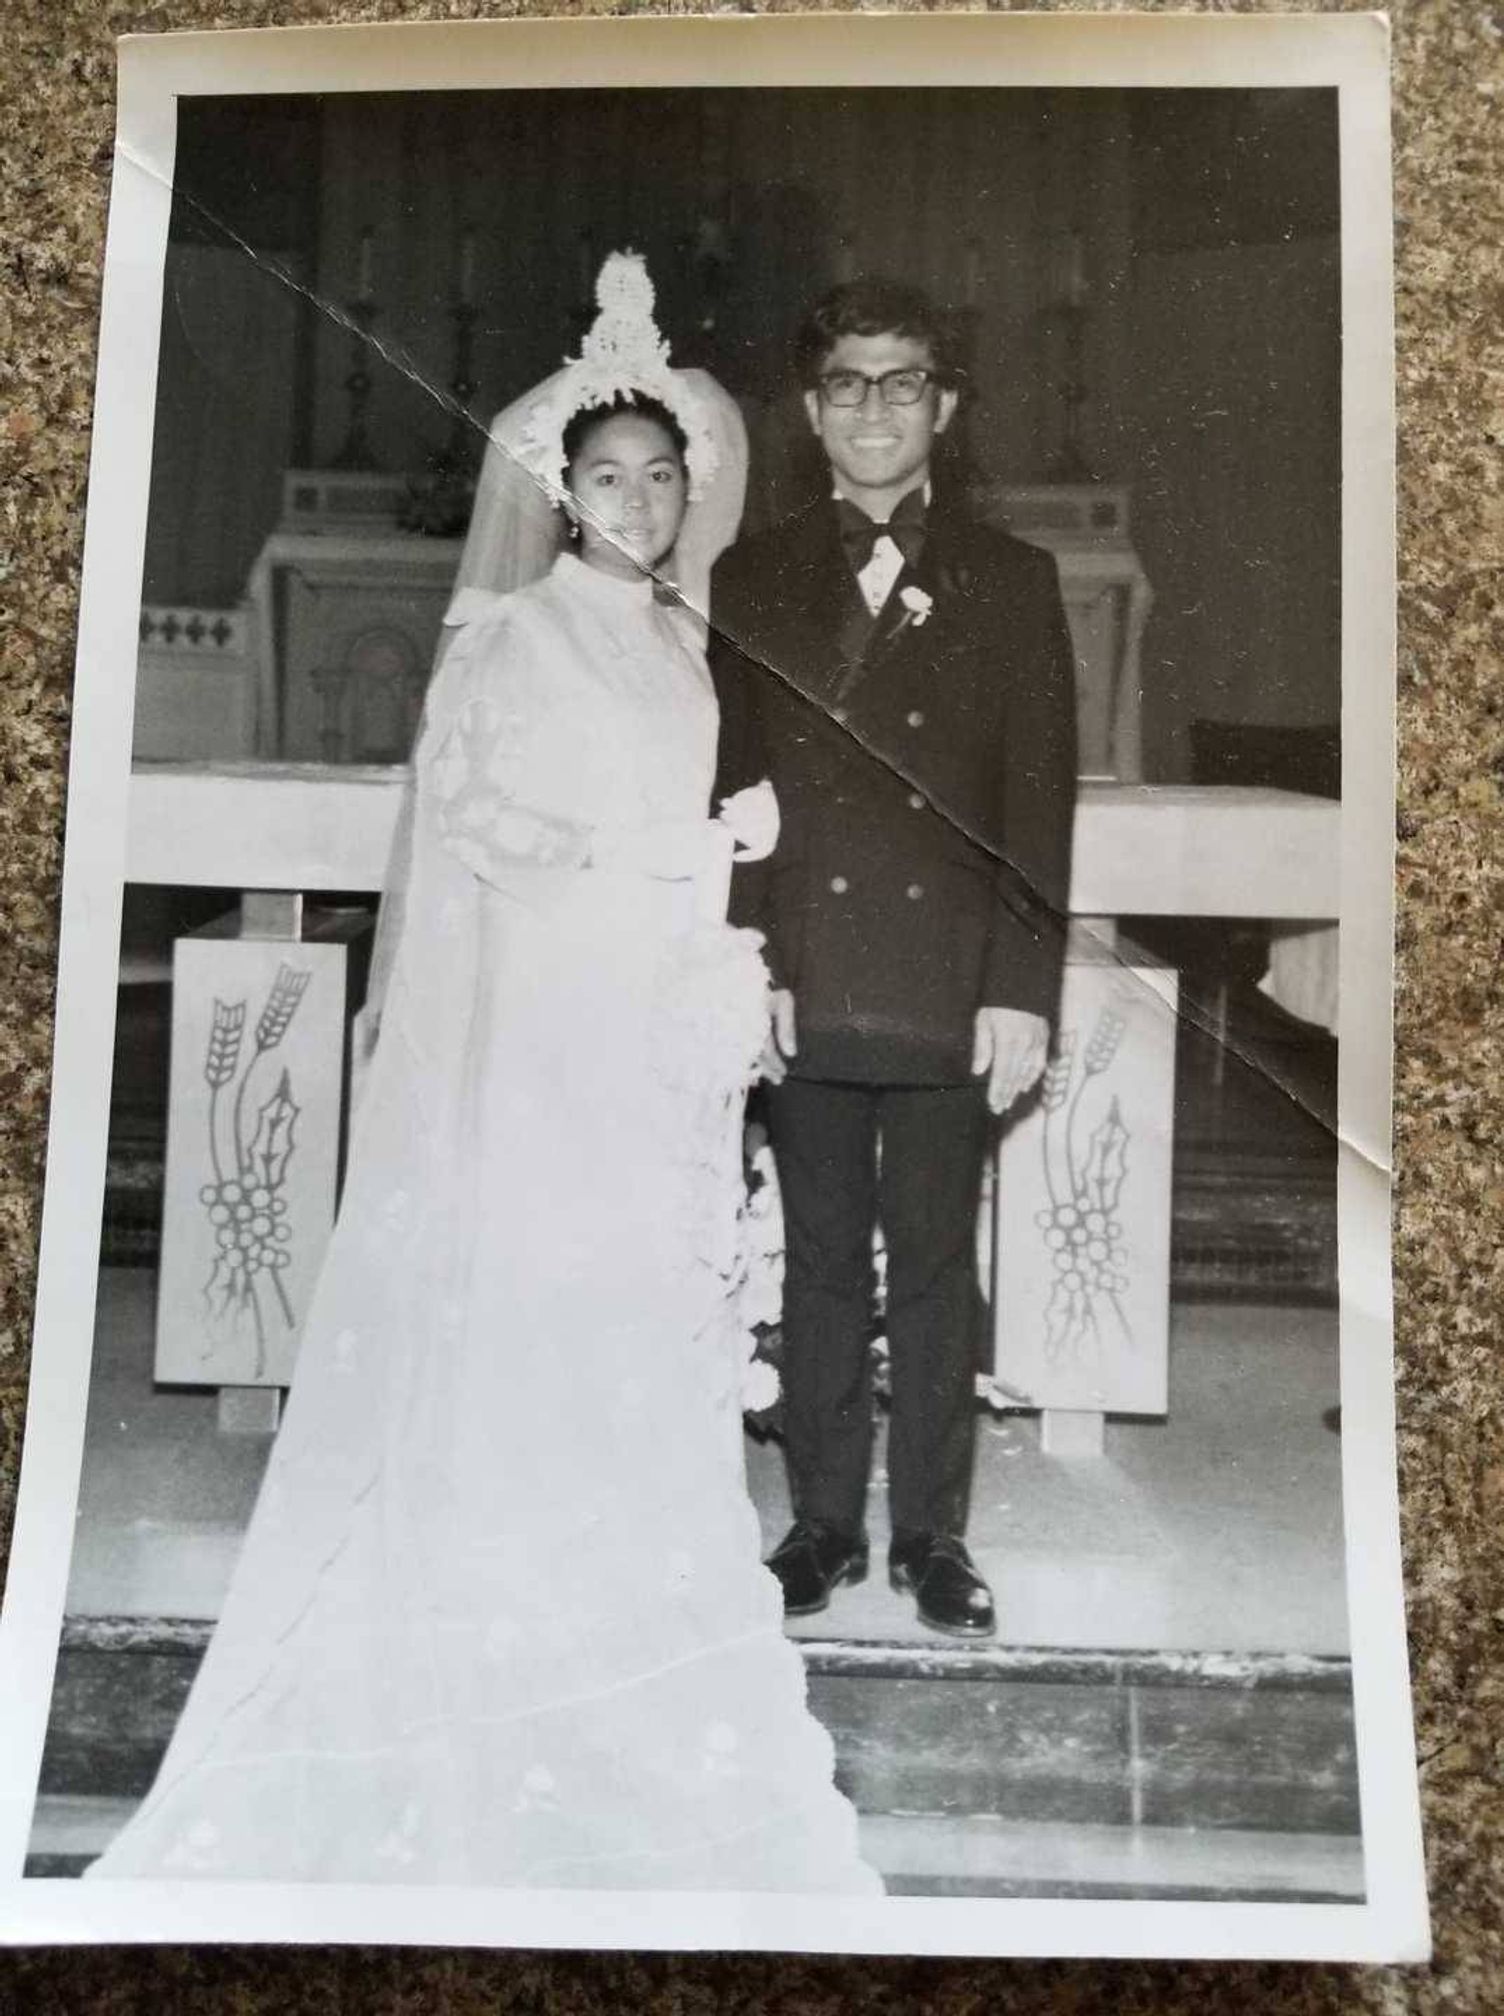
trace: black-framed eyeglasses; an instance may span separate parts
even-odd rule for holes
[[[939,374],[932,369],[921,367],[898,367],[875,375],[849,368],[831,370],[820,374],[817,383],[826,402],[834,407],[855,408],[864,404],[869,388],[876,387],[884,404],[906,406],[918,403],[929,385],[940,383]]]

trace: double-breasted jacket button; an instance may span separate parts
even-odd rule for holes
[[[907,796],[907,803],[910,808],[916,810],[925,809],[926,801],[922,793],[918,791],[911,791]]]
[[[919,901],[924,893],[921,883],[915,882],[908,885],[906,895],[909,900]]]
[[[838,874],[832,877],[829,885],[832,892],[840,895],[846,893],[850,887],[847,877]]]
[[[905,717],[907,725],[912,728],[918,728],[923,725],[925,717],[922,710],[916,708],[909,711]]]

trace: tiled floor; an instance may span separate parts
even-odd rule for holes
[[[1340,1440],[1327,1423],[1337,1399],[1336,1321],[1327,1311],[1197,1306],[1178,1311],[1171,1335],[1171,1412],[1164,1422],[1111,1421],[1104,1457],[1066,1460],[1041,1455],[1036,1416],[984,1416],[979,1435],[969,1536],[976,1559],[993,1584],[1007,1642],[1043,1646],[1334,1653],[1347,1650],[1340,1506]],[[799,1624],[801,1635],[926,1638],[888,1587],[880,1568],[862,1587],[839,1590],[828,1613]],[[753,1448],[749,1468],[767,1534],[775,1539],[788,1509],[778,1451]],[[868,1517],[875,1550],[887,1543],[879,1445]]]
[[[1005,1643],[1038,1646],[1342,1653],[1347,1643],[1342,1564],[1339,1439],[1328,1423],[1337,1398],[1336,1317],[1327,1311],[1194,1305],[1177,1310],[1172,1337],[1170,1418],[1164,1423],[1110,1423],[1105,1457],[1068,1461],[1042,1456],[1032,1418],[982,1416],[970,1539],[999,1596]],[[265,1457],[264,1439],[218,1433],[212,1395],[151,1387],[152,1275],[127,1268],[103,1277],[75,1555],[68,1599],[70,1615],[215,1616]],[[839,1591],[829,1612],[799,1627],[813,1638],[929,1639],[904,1602],[888,1590],[877,1551],[877,1570],[863,1588]],[[749,1475],[770,1545],[788,1518],[782,1465],[777,1446],[749,1444]],[[886,1542],[878,1443],[870,1515],[875,1551]]]

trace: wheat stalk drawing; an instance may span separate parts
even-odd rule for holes
[[[204,1061],[204,1077],[209,1088],[208,1148],[213,1177],[198,1192],[215,1238],[216,1252],[203,1292],[213,1332],[250,1320],[255,1340],[255,1376],[266,1372],[267,1312],[262,1303],[269,1291],[288,1330],[295,1328],[295,1317],[281,1277],[289,1265],[291,1236],[285,1187],[301,1112],[286,1067],[247,1125],[247,1092],[262,1060],[282,1043],[311,980],[311,971],[282,962],[253,1028],[248,1056],[243,1060],[248,1001],[215,1001]],[[235,1086],[227,1115],[223,1104],[230,1086]]]
[[[1035,1215],[1052,1256],[1055,1273],[1045,1313],[1045,1353],[1054,1362],[1100,1356],[1107,1342],[1103,1328],[1112,1327],[1119,1342],[1132,1346],[1132,1331],[1121,1299],[1128,1286],[1120,1204],[1128,1173],[1129,1134],[1116,1095],[1082,1147],[1078,1141],[1080,1108],[1091,1082],[1108,1070],[1118,1054],[1127,1026],[1125,1015],[1106,1005],[1099,1014],[1077,1068],[1076,1031],[1067,1031],[1046,1074],[1042,1091],[1044,1172],[1049,1203]]]

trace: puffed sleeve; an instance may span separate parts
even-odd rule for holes
[[[458,633],[441,676],[447,689],[420,756],[441,840],[480,879],[501,883],[520,865],[559,868],[583,868],[590,854],[591,831],[584,825],[529,803],[530,751],[552,704],[547,683],[531,664],[525,646],[506,623],[489,622]]]

